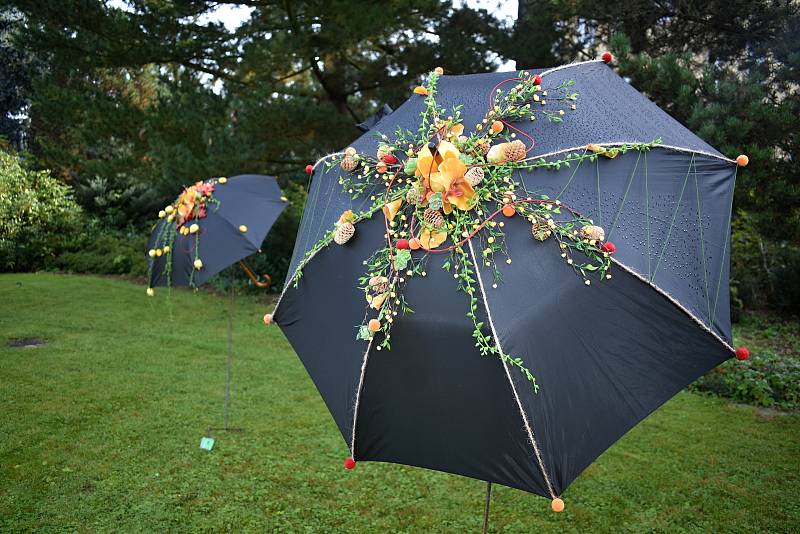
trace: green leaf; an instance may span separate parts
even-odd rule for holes
[[[399,271],[405,270],[411,260],[411,255],[410,251],[406,249],[402,249],[397,251],[394,257],[394,265],[396,270]]]

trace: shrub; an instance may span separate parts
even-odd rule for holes
[[[57,269],[72,273],[89,274],[114,274],[138,276],[146,276],[146,261],[144,253],[147,242],[147,236],[131,233],[124,233],[108,229],[96,219],[90,219],[85,225],[83,231],[71,237],[65,247],[65,251],[55,258],[53,265]]]
[[[82,213],[80,206],[73,200],[71,188],[50,176],[49,171],[32,171],[24,167],[18,155],[0,148],[0,270],[23,271],[40,269],[49,266],[64,246],[67,239],[80,228]]]

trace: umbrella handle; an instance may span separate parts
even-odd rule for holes
[[[244,261],[240,261],[239,264],[242,270],[245,274],[251,281],[255,285],[260,288],[266,288],[271,285],[272,279],[270,275],[266,274],[261,275],[264,279],[264,281],[259,280],[258,276],[254,274]]]

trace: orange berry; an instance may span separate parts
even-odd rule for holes
[[[503,130],[504,126],[503,122],[498,120],[496,120],[492,122],[491,127],[492,132],[496,133],[500,133]]]
[[[508,204],[503,207],[502,212],[506,217],[511,217],[515,215],[516,211],[515,207],[510,204]]]
[[[377,319],[371,319],[368,323],[368,329],[369,331],[374,333],[379,331],[381,327],[381,322]]]
[[[563,511],[565,506],[563,500],[559,498],[556,498],[551,501],[551,507],[554,512],[561,512]]]
[[[440,76],[444,74],[444,71],[442,67],[436,67],[434,70],[435,73]]]
[[[409,245],[412,251],[413,250],[417,250],[422,247],[421,246],[419,239],[415,238],[413,238],[409,240]]]
[[[736,162],[740,167],[744,167],[748,165],[749,161],[749,157],[746,155],[740,155],[736,158]]]
[[[388,168],[386,164],[386,163],[381,162],[377,164],[376,169],[378,173],[384,173],[386,172]]]
[[[428,90],[423,86],[416,86],[413,92],[416,94],[424,95],[428,96]]]

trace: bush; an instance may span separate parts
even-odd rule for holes
[[[0,271],[26,271],[46,268],[63,249],[69,237],[79,230],[82,218],[82,209],[73,199],[71,188],[50,176],[49,171],[32,171],[24,167],[18,155],[0,148]]]
[[[126,234],[106,229],[97,219],[87,220],[84,230],[71,238],[65,247],[66,250],[56,257],[53,263],[53,267],[71,273],[90,274],[110,274],[140,276],[146,276],[146,261],[144,253],[147,242],[147,236],[132,233]]]

